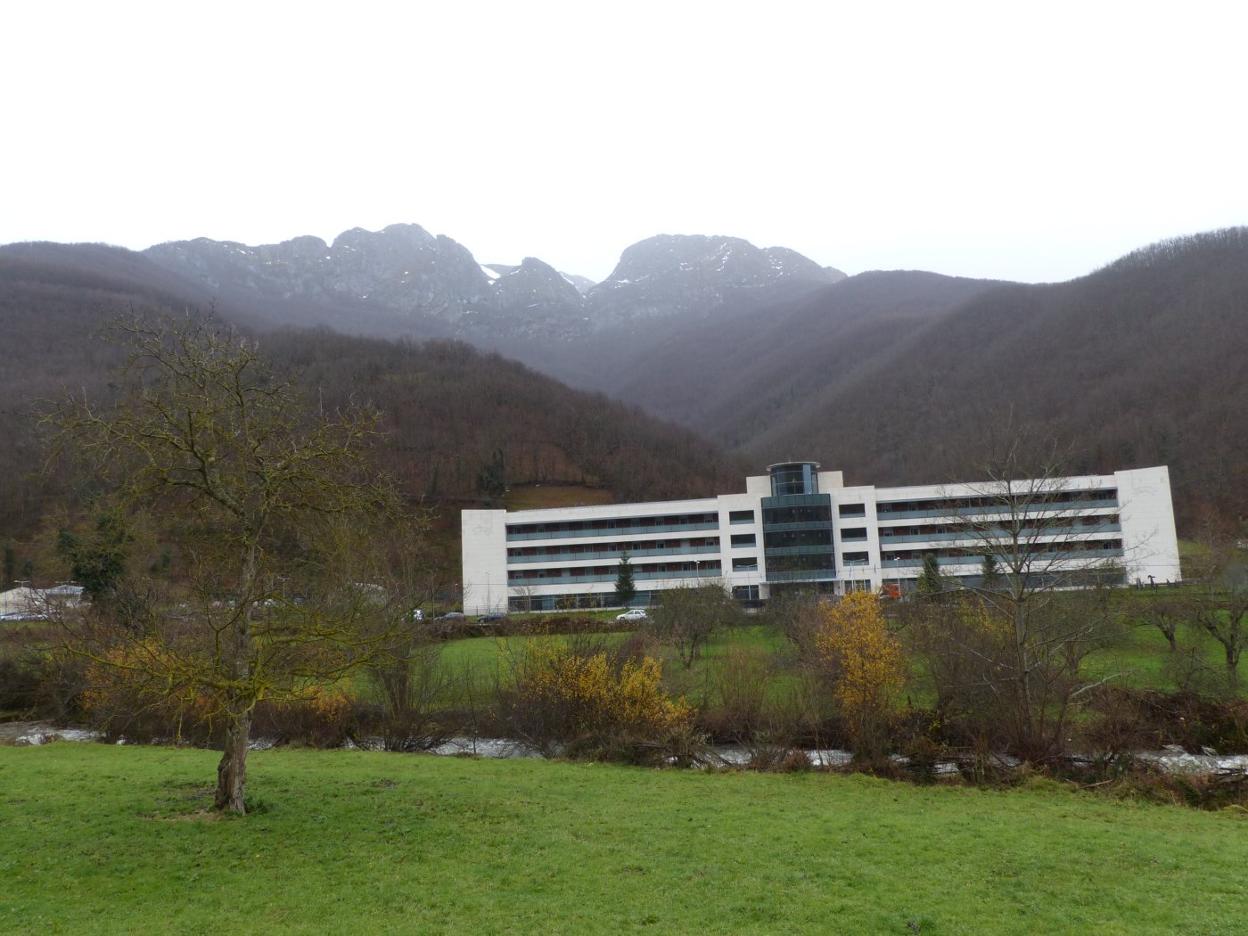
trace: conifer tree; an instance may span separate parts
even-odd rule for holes
[[[634,583],[631,563],[625,551],[619,562],[615,587],[615,604],[626,607],[636,594],[636,589]]]
[[[924,555],[922,569],[917,582],[917,589],[920,595],[927,597],[939,596],[945,589],[945,584],[938,563],[936,555],[930,552]]]

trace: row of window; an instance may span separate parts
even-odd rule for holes
[[[613,552],[634,554],[658,551],[677,553],[694,549],[718,550],[720,541],[718,537],[693,538],[624,542],[611,542],[533,547],[512,547],[507,550],[509,563],[536,558],[546,558],[556,561],[570,561],[582,558],[593,558],[600,554]]]
[[[835,569],[834,557],[830,552],[810,555],[797,555],[768,557],[767,564],[768,574],[775,573],[785,573],[807,571],[826,571]]]
[[[508,582],[513,583],[544,584],[559,580],[598,579],[612,579],[618,575],[619,567],[617,563],[609,565],[581,567],[566,569],[512,569],[508,571]],[[632,570],[635,578],[648,577],[659,577],[669,573],[688,573],[694,575],[717,575],[720,570],[720,563],[717,559],[698,562],[667,562],[634,564]]]
[[[931,498],[906,501],[884,502],[877,504],[877,515],[884,517],[891,513],[939,510],[953,511],[974,508],[1007,506],[1012,503],[1023,509],[1070,504],[1074,506],[1091,501],[1111,500],[1117,498],[1117,489],[1096,489],[1079,491],[1054,490],[1050,491],[1020,492],[1012,500],[1005,495],[999,496],[988,495],[947,498]]]
[[[764,535],[764,544],[767,549],[802,547],[831,546],[832,542],[832,531],[830,527],[825,529],[766,531]]]
[[[1001,527],[991,527],[974,524],[941,524],[921,526],[906,526],[882,528],[879,533],[881,541],[900,536],[933,535],[955,533],[963,533],[984,536],[1010,536],[1016,531],[1023,534],[1043,533],[1047,530],[1055,531],[1065,529],[1093,528],[1104,525],[1119,524],[1119,515],[1113,514],[1076,517],[1031,518],[1025,519],[1008,529]]]
[[[614,600],[614,592],[596,592],[562,595],[526,595],[510,596],[508,603],[509,612],[545,611],[586,609],[595,609],[616,606]],[[629,607],[648,607],[654,602],[656,593],[652,591],[638,591],[629,603]]]
[[[540,534],[556,534],[582,532],[588,535],[596,535],[606,532],[624,533],[633,531],[642,532],[659,527],[665,528],[709,524],[718,525],[718,513],[701,513],[624,518],[610,518],[576,521],[520,524],[508,524],[507,537],[533,537]]]
[[[793,523],[831,523],[831,514],[830,505],[812,505],[770,508],[764,508],[763,513],[764,526]]]
[[[1066,553],[1087,552],[1094,553],[1121,552],[1123,546],[1121,538],[1100,540],[1070,541],[1034,544],[1028,545],[1024,551],[1028,555],[1040,555],[1050,553]],[[978,559],[983,556],[983,551],[972,548],[945,548],[940,549],[894,550],[882,554],[882,561],[919,559],[928,554],[933,554],[940,558],[952,557]]]

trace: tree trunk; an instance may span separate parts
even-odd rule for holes
[[[245,815],[244,795],[245,789],[246,760],[249,746],[251,716],[249,712],[239,717],[232,718],[227,728],[223,754],[218,766],[218,780],[215,801],[215,808],[222,811]]]

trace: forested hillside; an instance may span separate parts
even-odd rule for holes
[[[898,483],[972,477],[983,458],[986,439],[1007,420],[1067,445],[1075,469],[1091,471],[1169,463],[1181,526],[1206,511],[1226,517],[1248,515],[1248,368],[1248,229],[1240,228],[1162,243],[1136,252],[1088,276],[1057,285],[998,285],[931,319],[876,332],[876,349],[847,380],[834,368],[805,367],[810,387],[740,448],[758,461],[799,452],[845,469],[852,481]],[[777,366],[777,379],[793,384],[802,378]]]
[[[1248,228],[1222,231],[1146,247],[1088,276],[1055,285],[995,283],[912,271],[862,273],[830,284],[790,274],[741,282],[699,279],[704,268],[718,276],[729,246],[763,270],[786,257],[727,239],[653,238],[617,279],[638,294],[619,321],[553,340],[521,322],[471,340],[529,362],[547,373],[683,424],[737,454],[731,463],[693,435],[656,422],[629,406],[569,389],[525,366],[440,339],[448,328],[435,314],[409,315],[407,334],[426,345],[346,338],[328,331],[273,330],[281,324],[326,325],[338,333],[404,334],[393,316],[350,297],[253,287],[246,278],[186,278],[144,255],[103,247],[16,245],[0,249],[0,309],[11,351],[0,361],[0,468],[22,482],[5,494],[2,517],[27,525],[40,508],[31,498],[44,482],[28,476],[37,462],[27,405],[66,387],[102,380],[111,352],[90,337],[104,317],[130,309],[207,309],[256,331],[323,401],[341,402],[350,392],[373,399],[386,413],[391,435],[386,457],[415,497],[476,498],[501,470],[512,481],[585,481],[610,487],[622,499],[736,489],[745,471],[791,457],[813,457],[845,471],[849,481],[881,484],[971,479],[979,474],[990,438],[1007,422],[1069,450],[1072,469],[1091,471],[1169,463],[1180,523],[1188,527],[1200,516],[1248,516]],[[546,266],[534,262],[500,273],[513,279],[489,288],[534,322],[567,314],[574,289]],[[215,245],[234,266],[257,258]],[[548,291],[565,311],[542,308]]]
[[[413,498],[456,504],[489,497],[501,478],[509,483],[562,481],[604,486],[624,498],[661,498],[708,494],[740,483],[741,469],[691,432],[660,423],[639,410],[596,394],[574,391],[519,364],[451,342],[405,343],[353,337],[324,330],[265,330],[258,324],[271,320],[272,306],[233,302],[215,309],[225,321],[243,321],[268,355],[306,391],[311,405],[336,406],[352,399],[381,408],[386,432],[377,455]],[[8,340],[0,364],[0,478],[0,539],[22,538],[35,529],[46,508],[67,498],[64,473],[44,464],[35,414],[37,404],[73,392],[107,397],[109,374],[121,361],[120,351],[100,338],[100,328],[116,315],[201,314],[213,298],[132,252],[93,246],[23,245],[0,249],[0,315]]]
[[[697,322],[671,333],[621,368],[611,389],[625,399],[636,401],[652,412],[691,425],[729,446],[751,446],[761,433],[777,422],[786,424],[813,399],[833,388],[849,385],[895,352],[897,345],[919,328],[996,283],[920,272],[867,272],[775,305],[728,308],[713,320]],[[779,459],[802,454],[805,442],[797,438],[790,452],[777,455]]]

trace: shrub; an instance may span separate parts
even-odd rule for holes
[[[375,720],[375,732],[380,735],[385,749],[404,751],[429,749],[444,741],[448,735],[438,707],[444,701],[450,686],[448,675],[441,663],[440,645],[413,638],[377,660],[367,670],[378,691],[381,701]]]
[[[85,667],[82,705],[87,721],[111,737],[140,742],[160,740],[201,744],[219,740],[224,727],[219,700],[194,683],[156,677],[146,665],[152,657],[160,656],[165,673],[173,669],[174,652],[153,639],[120,646],[107,651],[105,660],[90,662]],[[320,747],[340,746],[351,736],[357,720],[356,705],[342,689],[310,684],[295,697],[279,702],[263,699],[252,711],[252,733],[255,738]]]
[[[856,754],[868,761],[885,755],[887,725],[905,676],[905,665],[900,643],[889,633],[877,596],[866,592],[855,592],[832,604],[822,604],[814,609],[813,633],[814,663],[827,680],[834,700],[843,715]]]
[[[773,677],[773,668],[769,654],[757,648],[745,647],[731,647],[710,671],[704,708],[700,716],[701,722],[714,738],[739,742],[751,740],[763,733],[768,724],[766,706],[769,688]]]
[[[32,653],[24,653],[20,657],[0,659],[0,712],[30,713],[36,708],[42,675],[37,657]]]
[[[659,751],[672,738],[688,731],[692,721],[692,708],[682,699],[671,699],[661,688],[661,663],[652,657],[613,660],[605,650],[581,655],[562,642],[530,643],[513,663],[513,683],[502,699],[511,725],[519,734],[547,749],[560,744],[568,754],[595,753],[611,755],[625,753],[633,760],[642,750]]]
[[[282,702],[260,702],[253,714],[252,733],[254,738],[271,740],[275,743],[294,743],[317,747],[339,747],[349,739],[357,722],[356,702],[340,688],[315,686],[309,688],[302,699]]]

